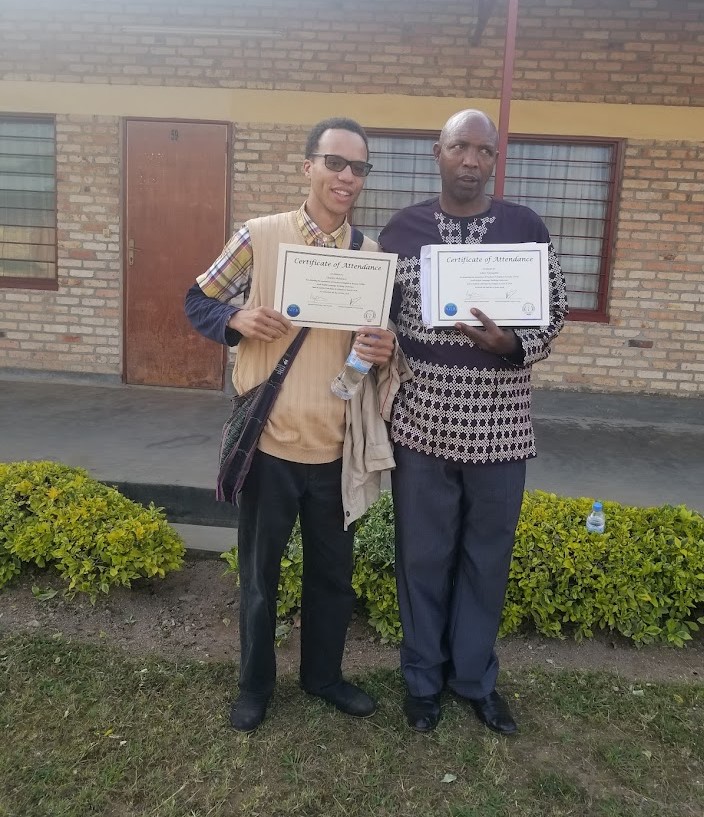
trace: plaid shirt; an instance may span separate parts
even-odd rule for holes
[[[198,276],[196,280],[200,288],[205,295],[223,302],[228,302],[240,296],[247,297],[250,285],[253,265],[253,254],[249,229],[245,223],[230,239],[220,255],[207,271]],[[334,247],[341,249],[347,245],[350,227],[347,220],[331,234],[324,233],[308,215],[303,204],[296,213],[296,223],[307,246]]]

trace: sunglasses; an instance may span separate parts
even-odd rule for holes
[[[361,177],[366,177],[372,169],[372,164],[357,160],[350,161],[338,155],[332,154],[327,154],[311,153],[310,157],[322,157],[326,168],[334,172],[341,172],[349,165],[354,176]]]

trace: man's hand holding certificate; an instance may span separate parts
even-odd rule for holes
[[[482,324],[471,310],[478,309],[498,326],[518,328],[549,325],[548,244],[522,243],[521,244],[427,245],[421,248],[421,289],[423,322],[430,327],[451,327],[460,322],[475,326]]]
[[[397,258],[395,254],[332,249],[286,244],[281,244],[279,250],[278,269],[273,307],[295,325],[322,328],[354,330],[364,327],[386,328],[392,297]]]

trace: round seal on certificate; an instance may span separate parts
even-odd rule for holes
[[[301,311],[299,306],[295,304],[291,304],[287,307],[286,312],[288,316],[294,318],[299,316]]]
[[[376,313],[374,310],[368,309],[370,310],[366,310],[364,314],[364,318],[367,323],[371,323],[375,321],[376,317]]]
[[[535,311],[535,307],[533,303],[529,302],[525,302],[522,307],[522,311],[528,316],[532,315]]]
[[[456,305],[453,303],[447,303],[444,308],[444,311],[447,316],[452,317],[456,315],[458,310]]]

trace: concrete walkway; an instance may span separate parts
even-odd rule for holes
[[[165,507],[170,518],[181,523],[230,528],[237,523],[235,510],[213,499],[220,429],[229,411],[229,399],[221,393],[157,388],[94,385],[6,379],[0,381],[0,461],[48,459],[86,468],[94,477],[117,485],[136,500],[153,501]],[[539,456],[528,464],[527,487],[570,496],[587,496],[643,506],[682,503],[704,512],[704,397],[681,399],[659,397],[577,393],[535,390],[534,414]],[[226,536],[230,548],[232,531]]]

